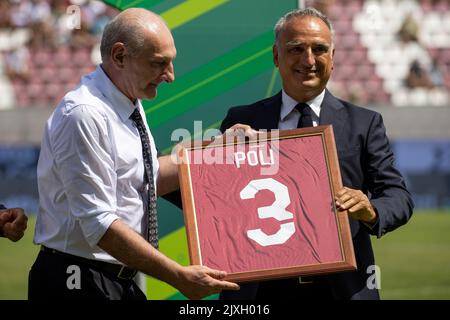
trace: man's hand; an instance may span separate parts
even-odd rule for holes
[[[238,123],[227,129],[226,129],[224,133],[220,135],[214,137],[212,142],[209,146],[218,145],[225,143],[229,140],[232,142],[236,139],[239,141],[243,141],[247,138],[250,140],[256,140],[258,137],[258,131],[254,130],[248,125]]]
[[[240,138],[244,138],[247,137],[251,139],[253,139],[257,138],[257,133],[259,132],[253,129],[248,125],[238,123],[226,130],[224,134],[227,136],[235,136]]]
[[[11,209],[0,210],[0,230],[2,230],[3,236],[15,242],[22,238],[27,227],[27,221],[28,219],[24,212],[23,208],[9,208]]]
[[[177,287],[180,291],[183,294],[190,299],[200,299],[207,296],[218,293],[223,290],[239,290],[240,288],[238,284],[222,280],[226,276],[225,272],[216,270],[203,266],[196,265],[194,266],[183,267],[179,285]]]
[[[133,269],[138,270],[146,274],[168,283],[177,289],[187,297],[193,299],[198,299],[219,292],[224,289],[233,290],[239,290],[239,285],[222,280],[226,275],[226,273],[208,268],[203,266],[193,266],[185,267],[172,260],[154,248],[140,235],[119,219],[117,219],[109,227],[98,243],[98,246],[124,264]]]
[[[336,193],[335,199],[337,208],[341,210],[348,210],[349,215],[351,218],[359,220],[366,223],[370,225],[374,224],[377,220],[377,214],[374,208],[370,202],[368,198],[362,191],[353,189],[346,187],[344,187]]]

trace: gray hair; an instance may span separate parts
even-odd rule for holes
[[[306,16],[319,18],[326,24],[330,31],[332,36],[332,43],[334,36],[334,29],[331,22],[328,17],[318,10],[311,7],[303,9],[297,9],[289,12],[279,19],[274,28],[275,36],[275,41],[278,42],[279,35],[282,30],[285,26],[287,22],[297,17],[304,17]]]
[[[126,19],[121,19],[116,16],[113,20],[108,23],[105,28],[102,36],[100,48],[101,57],[103,62],[109,61],[112,48],[115,43],[122,42],[130,53],[131,56],[137,56],[142,48],[144,47],[145,39],[145,27],[144,22],[140,19],[135,17]]]

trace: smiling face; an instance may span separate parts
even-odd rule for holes
[[[333,67],[333,56],[332,37],[331,32],[327,25],[319,18],[310,16],[301,16],[290,19],[280,31],[278,38],[273,48],[274,63],[279,69],[283,84],[283,88],[287,94],[299,102],[305,102],[314,98],[323,91],[331,75]]]

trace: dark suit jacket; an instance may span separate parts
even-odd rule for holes
[[[379,217],[377,224],[371,229],[359,221],[350,219],[350,224],[358,270],[354,272],[339,273],[325,276],[325,281],[329,284],[334,299],[379,299],[378,290],[369,289],[366,284],[368,277],[374,273],[366,271],[368,267],[375,264],[373,252],[370,240],[370,234],[380,237],[406,223],[412,214],[413,204],[410,195],[405,186],[402,176],[394,166],[394,159],[380,114],[351,104],[336,98],[327,90],[321,106],[320,125],[330,124],[333,126],[341,172],[344,186],[360,190],[369,195],[371,202],[376,209]],[[222,132],[236,123],[248,124],[255,129],[277,129],[280,115],[281,103],[281,92],[274,96],[249,105],[234,107],[230,109],[221,126]],[[225,292],[220,296],[224,299],[255,299],[259,283],[241,285],[242,291]]]

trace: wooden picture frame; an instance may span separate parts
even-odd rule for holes
[[[207,265],[212,268],[227,271],[227,280],[238,282],[253,281],[356,270],[356,264],[347,212],[335,209],[334,193],[342,187],[342,183],[332,126],[328,125],[308,128],[270,132],[250,141],[233,137],[227,141],[204,141],[178,147],[179,175],[189,252],[191,264]]]

